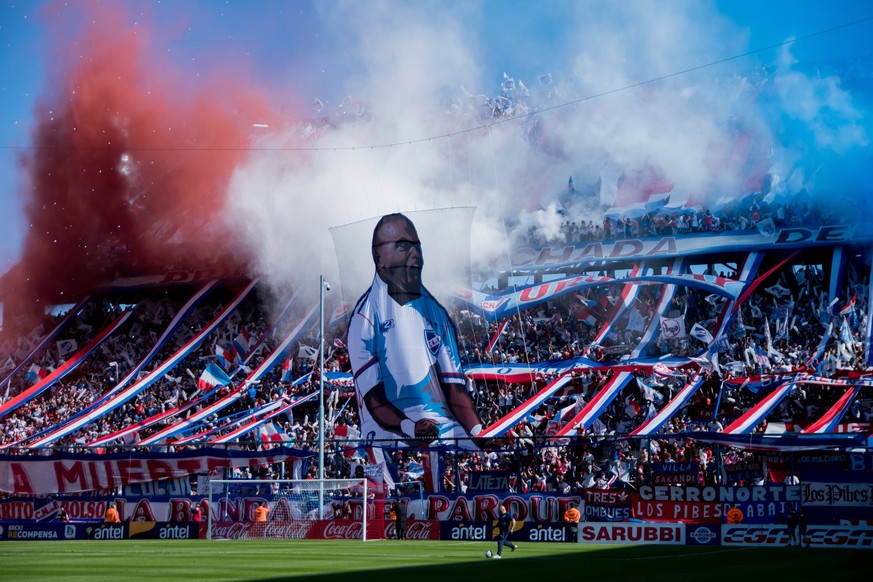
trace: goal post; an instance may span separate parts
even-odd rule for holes
[[[374,497],[375,488],[364,478],[349,479],[314,479],[304,480],[282,479],[209,479],[206,539],[359,539],[363,540],[384,539],[384,501]]]

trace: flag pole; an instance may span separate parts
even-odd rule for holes
[[[323,275],[321,275],[319,289],[319,311],[320,315],[319,322],[319,404],[318,437],[319,461],[318,465],[319,491],[319,519],[323,519],[323,489],[324,485],[323,481],[325,477],[324,470],[324,435],[325,425],[324,402],[324,325],[325,302],[324,297],[325,290],[330,290],[330,285],[325,280]]]

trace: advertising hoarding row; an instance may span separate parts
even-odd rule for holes
[[[518,524],[509,539],[519,543],[640,544],[659,544],[705,546],[760,546],[783,547],[793,543],[787,526],[768,524],[703,524],[631,522],[619,523],[581,523],[577,526],[563,522],[545,523],[525,523]],[[122,524],[5,522],[0,525],[0,541],[122,540],[127,539],[203,539],[207,537],[207,523],[127,522]],[[362,539],[362,522],[350,520],[324,520],[320,521],[256,522],[218,522],[213,524],[212,539],[284,538],[290,539]],[[453,521],[411,520],[407,525],[404,539],[491,542],[496,534],[496,524],[492,521]],[[820,547],[873,549],[873,526],[846,523],[841,525],[812,525],[807,528],[802,544],[812,548]],[[370,520],[367,527],[371,530],[367,537],[391,539],[395,536],[394,522],[382,520]]]

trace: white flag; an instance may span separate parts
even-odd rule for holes
[[[699,323],[695,323],[688,334],[703,342],[708,344],[712,342],[713,338],[712,334],[703,326]]]
[[[57,342],[57,347],[59,355],[59,358],[64,358],[67,354],[75,352],[78,348],[77,341],[73,339],[66,340],[61,340]]]
[[[785,296],[790,296],[792,291],[778,284],[776,284],[770,287],[764,289],[771,294],[778,298]]]
[[[306,359],[315,360],[318,355],[318,351],[316,348],[302,344],[300,344],[299,353],[298,357]]]
[[[641,332],[645,330],[645,321],[642,315],[636,308],[632,308],[629,315],[629,319],[626,328],[629,331],[637,331]]]
[[[668,340],[673,339],[678,339],[686,337],[684,317],[669,318],[661,316],[660,323],[661,337]]]

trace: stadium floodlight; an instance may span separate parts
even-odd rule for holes
[[[319,324],[320,328],[319,333],[319,408],[318,431],[318,445],[319,453],[318,476],[320,483],[325,479],[324,466],[324,441],[325,425],[324,402],[324,334],[325,302],[324,295],[326,290],[330,291],[330,285],[321,274],[320,279],[319,291],[320,299],[319,303],[320,319]],[[323,507],[323,503],[319,503],[319,513],[321,513]],[[323,515],[318,515],[321,520]]]

